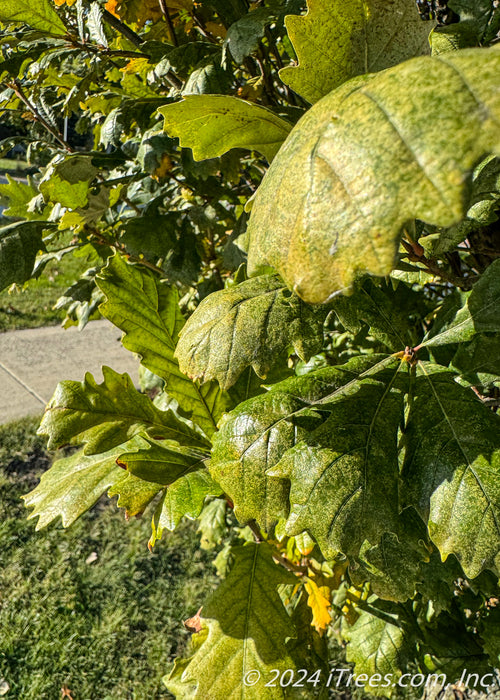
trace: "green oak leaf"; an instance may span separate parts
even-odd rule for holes
[[[228,406],[229,398],[215,383],[208,383],[201,387],[181,372],[174,354],[179,332],[185,322],[179,308],[177,290],[157,280],[151,272],[129,265],[121,255],[115,253],[97,279],[97,284],[108,300],[100,306],[101,313],[125,333],[122,339],[123,346],[141,356],[141,364],[165,381],[165,389],[169,396],[177,400],[182,411],[209,436],[215,431],[219,419]]]
[[[346,653],[346,657],[348,661],[355,664],[355,675],[365,674],[371,679],[378,674],[381,679],[368,680],[365,689],[371,695],[388,697],[392,692],[392,683],[399,678],[414,655],[414,640],[412,636],[396,617],[386,614],[379,616],[366,611],[362,611],[359,618],[352,627],[348,628],[344,635],[348,642]],[[387,685],[385,674],[390,674],[391,682]]]
[[[357,548],[367,536],[376,542],[386,526],[389,531],[397,513],[397,458],[395,442],[399,417],[401,411],[399,391],[391,388],[390,383],[396,376],[399,364],[396,360],[373,356],[356,358],[343,366],[323,368],[273,385],[268,392],[240,404],[222,419],[218,433],[214,436],[210,472],[234,503],[236,517],[243,522],[254,519],[266,530],[280,518],[288,515],[289,479],[292,479],[291,512],[288,522],[289,534],[299,534],[307,529],[326,551]],[[363,484],[364,468],[376,471],[376,480]],[[379,512],[366,512],[368,497],[381,506]],[[356,514],[366,517],[362,538]],[[354,423],[352,430],[343,427],[343,422]],[[395,369],[385,369],[386,364],[392,365]],[[325,492],[330,493],[325,506]],[[373,419],[373,433],[369,428]],[[321,506],[317,507],[321,492]],[[353,418],[354,411],[361,412]]]
[[[247,367],[251,366],[259,377],[265,378],[277,358],[291,345],[302,359],[307,360],[321,349],[323,340],[323,325],[328,309],[314,309],[304,303],[295,295],[291,294],[277,275],[265,275],[213,293],[202,301],[181,331],[176,353],[181,370],[190,377],[204,381],[218,379],[222,389],[229,389]]]
[[[198,470],[186,474],[178,479],[166,488],[155,510],[152,521],[152,533],[149,543],[151,549],[160,538],[161,540],[164,530],[172,531],[176,528],[183,517],[193,520],[199,517],[202,511],[206,498],[210,496],[218,497],[222,494],[222,490],[206,470]]]
[[[227,501],[223,498],[216,498],[205,505],[199,517],[198,531],[201,535],[200,544],[201,548],[207,550],[211,550],[221,543],[223,538],[227,531],[227,522],[226,518],[227,508]]]
[[[396,290],[391,285],[368,278],[364,278],[355,284],[351,294],[336,296],[332,303],[331,307],[344,327],[354,334],[360,333],[364,323],[369,327],[371,335],[391,350],[397,351],[403,349],[408,345],[416,345],[415,326],[420,329],[421,323],[416,322],[415,317],[422,320],[427,312],[422,296],[405,285],[397,285]]]
[[[470,343],[460,343],[451,363],[450,367],[460,374],[461,378],[475,386],[488,387],[492,385],[499,385],[500,381],[500,335],[496,334],[477,334]]]
[[[309,411],[313,405],[323,414],[324,421],[312,429],[286,451],[278,464],[267,471],[267,475],[290,480],[290,510],[285,529],[288,535],[294,536],[306,531],[314,538],[326,558],[334,558],[340,551],[349,556],[357,556],[365,540],[376,546],[385,532],[398,532],[398,481],[399,477],[398,456],[398,429],[404,410],[402,384],[400,376],[401,363],[396,359],[386,360],[354,377],[348,370],[360,366],[357,359],[344,366],[319,370],[308,375],[302,379],[314,378],[325,383],[332,380],[329,394],[313,404],[308,396]],[[338,376],[344,374],[345,385],[338,386]]]
[[[500,69],[500,50],[493,48],[457,51],[442,57],[424,57],[412,59],[380,73],[356,78],[344,84],[314,105],[295,126],[277,158],[273,162],[256,194],[249,223],[249,271],[254,276],[271,264],[281,275],[287,284],[307,302],[322,303],[350,285],[358,274],[366,271],[376,275],[388,275],[393,268],[402,228],[413,217],[440,227],[450,226],[463,218],[466,181],[479,159],[489,152],[500,153],[500,97],[496,88]]]
[[[89,201],[89,192],[90,184],[99,170],[92,163],[91,158],[79,155],[72,155],[68,157],[57,156],[48,166],[43,177],[40,182],[40,190],[46,202],[53,202],[72,209],[82,208],[86,207]]]
[[[27,24],[34,29],[39,30],[44,33],[58,35],[63,35],[67,33],[66,27],[57,13],[51,0],[2,0],[0,7],[0,22],[20,24]]]
[[[433,22],[422,22],[413,0],[397,0],[391,3],[384,0],[308,0],[308,13],[304,16],[289,15],[285,21],[289,37],[295,49],[299,64],[281,69],[280,74],[282,81],[312,104],[346,81],[358,75],[377,72],[419,55],[430,53],[428,38]]]
[[[27,220],[34,220],[44,218],[48,211],[46,210],[41,214],[35,211],[30,211],[30,202],[37,196],[38,191],[33,182],[32,178],[28,176],[26,183],[13,178],[6,172],[5,177],[8,184],[0,184],[0,201],[8,207],[3,210],[3,216],[9,217],[20,218]]]
[[[455,556],[450,556],[443,562],[437,550],[434,550],[427,562],[422,562],[420,569],[419,582],[418,580],[417,589],[426,603],[432,602],[432,609],[435,615],[439,615],[441,611],[452,609],[456,580],[465,576]]]
[[[51,228],[55,225],[42,221],[22,221],[0,227],[0,291],[13,283],[22,284],[31,278],[34,268],[37,254],[41,250],[45,250],[42,234],[44,230]]]
[[[500,328],[500,259],[496,259],[484,272],[469,293],[460,293],[460,300],[464,303],[459,308],[454,304],[450,304],[445,310],[439,324],[439,331],[423,342],[422,346],[431,347],[472,340],[479,333],[497,332]]]
[[[202,621],[208,629],[208,635],[184,668],[180,677],[174,668],[175,689],[178,697],[190,697],[194,700],[205,700],[209,698],[240,698],[246,700],[282,700],[287,697],[285,689],[277,683],[272,687],[266,687],[262,681],[253,686],[244,684],[244,674],[250,670],[259,671],[262,679],[270,678],[271,669],[278,669],[280,673],[288,668],[295,670],[296,665],[287,648],[287,640],[296,636],[294,626],[280,598],[278,587],[284,584],[294,584],[297,579],[283,568],[274,563],[271,549],[266,542],[233,548],[234,564],[226,579],[218,587],[203,608]]]
[[[209,452],[168,441],[155,441],[144,437],[143,442],[136,451],[128,451],[118,457],[117,463],[128,470],[131,474],[145,481],[152,482],[156,484],[167,485],[171,484],[188,473],[204,467],[204,460],[209,457]]]
[[[37,487],[23,498],[26,506],[33,509],[28,518],[38,518],[37,529],[41,529],[60,516],[64,527],[68,527],[78,518],[92,507],[106,491],[122,478],[123,470],[116,464],[116,460],[126,447],[122,445],[103,453],[89,456],[80,451],[68,457],[56,460],[50,468],[43,474]],[[133,446],[133,440],[128,445]]]
[[[473,172],[471,192],[466,217],[462,222],[442,230],[430,249],[429,255],[433,257],[442,255],[447,252],[454,250],[456,246],[477,229],[497,221],[499,217],[498,210],[500,206],[500,159],[490,156],[478,165]]]
[[[191,148],[195,159],[202,160],[219,156],[233,148],[243,148],[260,151],[270,163],[293,126],[264,107],[236,97],[221,95],[185,95],[183,101],[166,105],[158,110],[164,118],[164,129],[170,136],[179,138],[181,146]]]
[[[160,411],[147,396],[139,392],[128,375],[118,373],[104,365],[102,369],[104,380],[102,384],[98,384],[89,372],[83,382],[73,381],[64,381],[59,383],[53,397],[47,406],[37,433],[48,438],[48,449],[54,449],[69,443],[76,444],[85,444],[84,454],[92,454],[103,452],[123,443],[140,433],[175,441],[183,445],[202,447],[208,445],[202,435],[196,433],[188,424],[177,417],[172,410]]]
[[[494,0],[450,0],[449,5],[450,9],[454,10],[460,17],[460,22],[453,26],[465,28],[469,36],[474,36],[477,45],[486,44],[496,37],[500,29],[500,8]]]
[[[471,390],[457,384],[455,372],[429,362],[419,362],[412,388],[412,398],[404,436],[406,455],[402,473],[405,486],[405,501],[416,508],[428,524],[429,534],[444,559],[450,554],[455,554],[467,576],[474,579],[484,568],[500,571],[500,418],[482,403]]]
[[[116,505],[121,508],[125,509],[126,518],[142,515],[146,508],[156,496],[164,487],[163,485],[143,480],[122,469],[121,475],[113,484],[108,491],[108,497],[118,496]]]
[[[384,533],[379,543],[374,546],[367,542],[363,543],[358,557],[350,561],[349,568],[350,579],[355,585],[362,586],[365,582],[370,582],[370,590],[380,598],[397,602],[403,602],[414,596],[421,579],[421,567],[429,561],[432,549],[427,543],[428,539],[425,524],[412,508],[407,508],[400,515],[398,534],[391,532]]]
[[[235,61],[239,65],[244,62],[244,59],[257,49],[260,40],[264,35],[266,26],[272,22],[276,14],[267,8],[262,7],[249,12],[229,27],[224,42],[224,47],[227,47]]]

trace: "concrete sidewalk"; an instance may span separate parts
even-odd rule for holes
[[[128,372],[136,385],[138,380],[138,360],[134,355],[123,348],[120,342],[121,332],[105,320],[90,322],[81,333],[74,327],[65,330],[58,326],[0,333],[0,424],[33,414],[41,413],[52,395],[58,382],[65,379],[82,380],[87,371],[91,372],[98,381],[102,381],[101,366],[107,365],[120,372]]]

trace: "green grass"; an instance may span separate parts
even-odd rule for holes
[[[25,161],[14,159],[10,159],[0,158],[0,174],[4,174],[6,172],[15,172],[17,173],[21,171],[24,172],[33,168]]]
[[[153,554],[148,553],[149,516],[127,523],[114,504],[100,504],[66,531],[57,525],[37,533],[19,497],[34,487],[38,476],[49,464],[49,457],[34,434],[38,420],[30,419],[0,427],[0,675],[11,687],[6,697],[27,700],[58,700],[64,684],[70,689],[74,700],[152,700],[171,697],[160,681],[176,655],[182,652],[188,635],[181,622],[195,613],[215,581],[210,564],[212,557],[198,548],[198,538],[192,524],[186,523],[160,543]],[[93,552],[97,554],[96,562],[86,563]]]
[[[0,332],[4,331],[38,327],[60,323],[65,318],[65,310],[56,310],[52,308],[58,299],[67,288],[76,281],[89,265],[85,258],[77,258],[69,254],[63,257],[61,261],[51,261],[37,280],[32,280],[28,282],[25,289],[18,289],[10,293],[6,290],[0,293]]]

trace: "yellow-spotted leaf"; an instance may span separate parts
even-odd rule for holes
[[[294,128],[266,175],[254,199],[249,228],[249,270],[253,276],[272,266],[303,299],[311,303],[324,302],[338,292],[350,286],[357,275],[366,271],[376,275],[388,275],[393,267],[402,229],[406,222],[415,218],[444,228],[458,222],[465,216],[467,181],[477,161],[487,152],[500,153],[500,92],[497,87],[500,70],[500,49],[496,48],[454,51],[444,57],[422,57],[413,59],[377,74],[355,78],[329,94],[312,107]]]
[[[309,101],[313,103],[350,78],[361,74],[377,72],[419,55],[430,53],[428,37],[434,22],[422,22],[414,0],[308,0],[308,13],[304,16],[289,15],[286,19],[285,24],[299,61],[298,66],[285,67],[280,72],[281,79],[296,92]]]

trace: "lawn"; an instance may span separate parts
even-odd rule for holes
[[[64,318],[66,314],[64,309],[53,309],[54,304],[66,289],[89,267],[85,258],[76,258],[71,253],[63,257],[61,261],[54,260],[49,263],[42,274],[38,279],[29,281],[24,289],[16,288],[10,292],[6,290],[0,293],[0,332],[4,331],[38,327],[60,323]]]
[[[213,557],[197,547],[199,538],[192,523],[186,523],[160,543],[152,554],[147,549],[149,516],[127,523],[113,503],[103,503],[69,529],[65,531],[58,525],[36,533],[34,521],[29,521],[20,496],[33,488],[41,472],[49,466],[50,458],[35,434],[37,419],[33,418],[0,427],[0,688],[9,688],[5,697],[26,700],[58,700],[64,687],[70,689],[73,700],[153,700],[172,697],[164,688],[161,681],[176,654],[181,653],[188,635],[181,622],[195,613],[216,580],[209,563]]]

